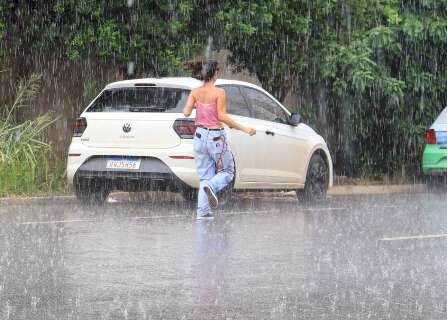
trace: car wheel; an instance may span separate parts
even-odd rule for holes
[[[81,203],[83,205],[99,205],[104,203],[107,199],[110,193],[110,189],[106,186],[104,182],[99,181],[92,179],[81,179],[74,185],[75,189],[75,193],[77,198]]]
[[[430,192],[442,192],[447,190],[447,177],[443,176],[427,176],[425,180],[427,187]]]
[[[308,168],[305,185],[304,189],[297,190],[296,193],[298,198],[300,202],[309,203],[313,203],[319,201],[325,200],[327,192],[328,184],[328,167],[326,162],[320,154],[314,154],[311,158]]]

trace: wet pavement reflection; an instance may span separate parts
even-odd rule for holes
[[[294,198],[240,197],[219,211],[214,221],[194,221],[194,208],[178,198],[146,201],[117,201],[98,208],[81,208],[74,202],[52,202],[30,205],[0,206],[0,319],[446,319],[447,248],[447,198],[443,195],[417,194],[379,196],[333,197],[323,204],[307,207],[300,205]]]

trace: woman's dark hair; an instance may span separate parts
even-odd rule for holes
[[[219,70],[218,63],[216,60],[191,60],[183,63],[182,65],[185,70],[189,70],[192,72],[192,76],[197,79],[207,82],[211,80]]]

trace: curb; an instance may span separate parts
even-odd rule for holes
[[[428,191],[425,184],[413,184],[411,185],[339,185],[332,187],[328,194],[332,196],[368,195],[392,194],[401,193],[423,193]],[[0,198],[0,205],[12,205],[35,204],[64,204],[77,203],[76,197],[71,195],[65,196],[45,196],[23,197],[10,197]],[[129,196],[129,194],[124,192],[113,193],[113,197],[120,200],[131,201],[139,198],[137,197]],[[295,197],[295,192],[289,191],[290,192],[272,193],[282,197]],[[246,195],[253,195],[253,192],[247,192]],[[260,195],[268,192],[260,192],[256,194]],[[240,197],[244,197],[245,192],[238,196]],[[271,195],[272,191],[267,193]]]
[[[425,184],[407,184],[405,185],[339,185],[335,186],[329,191],[329,195],[366,195],[400,193],[422,193],[427,192],[427,188]]]
[[[76,200],[75,196],[42,196],[26,197],[22,197],[16,196],[18,197],[10,197],[0,198],[0,206],[8,205],[12,205],[35,204],[43,204],[48,203],[55,204],[59,203],[64,204],[75,202]]]

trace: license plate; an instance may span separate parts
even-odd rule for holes
[[[113,157],[107,159],[107,163],[106,168],[109,169],[134,170],[138,170],[140,167],[141,159],[139,158],[127,158]]]

